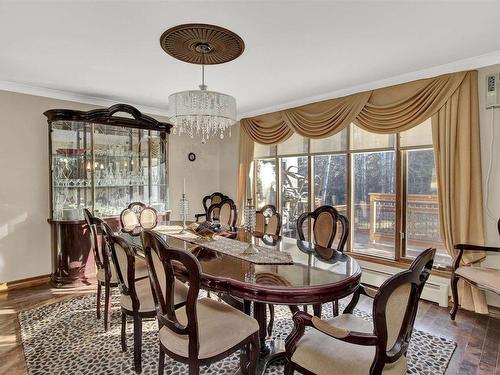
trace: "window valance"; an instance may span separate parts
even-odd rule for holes
[[[241,119],[240,124],[243,131],[255,142],[268,145],[281,143],[288,139],[294,132],[302,136],[310,138],[324,138],[332,135],[340,131],[353,122],[365,130],[377,133],[394,133],[407,130],[421,123],[437,112],[446,102],[471,72],[459,72],[440,76],[355,94],[349,96],[322,101],[280,111],[248,118]]]

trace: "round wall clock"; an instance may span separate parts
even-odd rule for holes
[[[192,162],[194,162],[196,159],[196,155],[192,152],[188,154],[188,160]]]

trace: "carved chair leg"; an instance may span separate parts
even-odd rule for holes
[[[332,303],[332,309],[334,318],[335,317],[339,315],[339,305],[338,300],[334,300]]]
[[[189,375],[199,375],[199,364],[197,363],[193,363],[195,364],[189,364]]]
[[[297,311],[299,311],[299,310],[298,306],[294,305],[290,305],[289,308],[293,316]]]
[[[126,338],[126,325],[127,317],[125,313],[123,312],[122,311],[121,328],[121,342],[122,350],[124,353],[127,349]]]
[[[100,319],[101,317],[101,302],[102,286],[100,282],[98,280],[97,290],[96,303],[97,315],[97,319]]]
[[[107,331],[109,327],[109,319],[110,315],[111,299],[110,290],[111,288],[109,282],[106,282],[105,287],[105,300],[104,319],[104,327],[105,331]]]
[[[256,373],[257,364],[260,350],[260,344],[259,335],[255,334],[250,345],[249,358],[248,369],[247,373],[250,375],[255,375]]]
[[[274,310],[274,305],[270,304],[269,305],[269,310],[270,318],[267,329],[267,333],[269,337],[272,335],[273,328],[274,322],[275,311]]]
[[[138,374],[142,372],[142,357],[141,353],[142,347],[142,319],[137,315],[135,315],[134,318],[134,364],[135,370]]]
[[[293,375],[294,373],[294,371],[292,363],[287,360],[286,365],[285,363],[284,375]]]
[[[315,304],[314,306],[313,304],[313,309],[314,315],[320,318],[321,318],[322,305],[320,304]]]
[[[159,348],[159,362],[158,371],[158,375],[164,375],[165,355],[160,343]]]
[[[455,318],[458,308],[459,303],[458,292],[458,277],[452,274],[451,285],[453,301],[453,306],[450,312],[450,314],[451,320],[455,320]]]
[[[244,300],[243,303],[243,309],[244,313],[250,316],[251,314],[251,301],[247,300]]]

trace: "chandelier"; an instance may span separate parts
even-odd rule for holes
[[[221,64],[232,60],[240,56],[244,49],[244,42],[239,36],[228,30],[217,26],[202,24],[186,24],[174,27],[164,32],[160,39],[161,46],[168,54],[182,61],[200,65],[202,69],[202,80],[199,90],[190,90],[173,93],[168,98],[170,117],[170,121],[174,127],[174,134],[188,134],[192,139],[196,135],[201,137],[201,142],[206,143],[210,137],[218,137],[223,140],[227,129],[231,137],[231,127],[235,124],[237,111],[235,98],[227,94],[207,90],[205,83],[205,65]]]

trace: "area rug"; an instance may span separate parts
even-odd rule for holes
[[[120,314],[118,296],[114,296],[109,332],[104,331],[102,321],[96,320],[95,295],[88,295],[26,311],[19,314],[22,338],[29,375],[56,374],[62,375],[89,374],[136,374],[133,370],[133,350],[132,321],[127,324],[128,332],[127,339],[128,351],[122,353],[120,343]],[[408,352],[408,374],[443,374],[456,347],[452,340],[435,336],[415,329]],[[143,375],[157,374],[158,349],[157,332],[157,324],[155,320],[143,321],[143,342],[142,353]],[[239,367],[239,357],[237,353],[227,358],[202,369],[201,374],[234,374]],[[292,328],[291,315],[287,307],[277,306],[273,336],[284,339]],[[166,357],[165,374],[170,375],[187,374],[187,367]],[[272,375],[283,374],[283,363],[278,363],[269,367],[266,373]],[[331,304],[327,304],[323,310],[324,318],[332,315]],[[355,315],[371,321],[370,314],[355,310]]]

